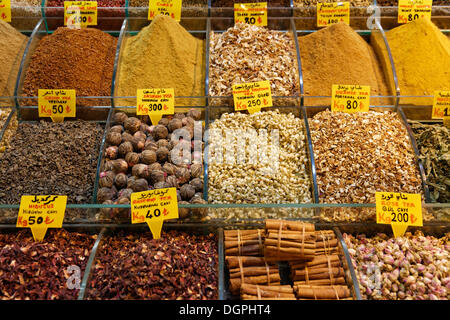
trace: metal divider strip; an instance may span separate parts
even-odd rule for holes
[[[416,165],[418,166],[422,182],[422,186],[424,191],[425,201],[426,202],[431,202],[431,199],[423,164],[420,158],[420,153],[417,146],[417,143],[410,125],[409,124],[403,110],[401,106],[398,106],[397,111],[408,133],[410,140],[410,142],[413,148],[415,155]]]
[[[358,279],[357,278],[355,270],[354,270],[352,261],[345,242],[341,233],[338,227],[333,227],[333,229],[338,238],[338,239],[341,244],[344,254],[345,259],[349,270],[353,286],[353,288],[356,298],[356,300],[363,300],[361,296]]]
[[[86,292],[88,284],[89,281],[92,273],[91,272],[92,267],[95,261],[96,256],[98,251],[99,244],[100,244],[107,229],[104,226],[98,235],[96,240],[91,250],[91,251],[86,267],[81,284],[81,286],[80,291],[78,296],[78,300],[84,300],[86,297]]]

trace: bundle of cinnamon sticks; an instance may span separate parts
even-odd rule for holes
[[[291,275],[294,285],[294,290],[298,299],[302,300],[313,299],[317,300],[322,299],[352,299],[350,291],[346,284],[344,272],[339,255],[338,240],[335,234],[332,230],[315,231],[316,238],[315,247],[316,256],[310,261],[301,260],[290,262]]]
[[[264,230],[258,229],[252,230],[224,230],[225,239],[224,243],[226,256],[262,256],[263,254],[264,234]]]
[[[243,230],[225,230],[225,252],[230,278],[230,290],[233,295],[239,295],[244,300],[260,300],[273,299],[287,300],[294,299],[305,300],[336,299],[341,300],[352,299],[351,290],[347,287],[343,268],[339,254],[338,240],[333,230],[315,230],[314,224],[295,221],[268,219],[265,222],[265,229]],[[294,286],[282,285],[277,262],[288,261],[291,271],[291,276]]]
[[[243,283],[240,290],[242,300],[296,300],[293,289],[290,285],[270,286],[259,285],[249,284]]]
[[[255,230],[228,230],[224,231],[225,237],[225,248],[226,262],[228,266],[230,277],[230,282],[229,289],[232,294],[238,295],[243,284],[248,284],[274,286],[280,286],[280,276],[277,264],[267,262],[263,256],[264,230],[257,229]]]
[[[265,227],[266,235],[264,243],[264,255],[267,261],[288,261],[311,260],[315,257],[316,243],[316,236],[314,224],[301,222],[271,219],[267,219],[265,222]]]

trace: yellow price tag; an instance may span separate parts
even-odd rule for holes
[[[420,18],[424,18],[431,19],[432,9],[432,0],[399,0],[398,5],[398,23],[406,23],[411,22]]]
[[[334,112],[345,112],[350,113],[361,112],[365,112],[369,111],[370,103],[370,86],[350,85],[332,85],[332,99],[331,110]]]
[[[149,115],[153,125],[157,125],[161,119],[163,115],[174,115],[174,88],[163,88],[161,89],[137,89],[137,102],[136,115]]]
[[[0,19],[6,22],[11,22],[11,1],[9,0],[0,0]]]
[[[317,3],[317,27],[324,27],[341,22],[345,22],[348,26],[350,23],[350,2],[333,2],[329,3]]]
[[[247,111],[251,114],[261,111],[261,108],[272,107],[272,99],[270,81],[260,81],[251,83],[237,84],[232,87],[235,111],[249,110]]]
[[[423,226],[422,210],[421,195],[419,194],[398,193],[390,192],[376,192],[375,196],[376,202],[376,220],[378,224],[391,224],[393,231],[395,237],[403,236],[408,226]]]
[[[93,25],[93,26],[97,25],[97,1],[64,1],[64,25],[69,27],[74,26],[79,28]]]
[[[76,117],[76,95],[75,90],[71,89],[39,89],[38,92],[39,117],[50,117],[53,122],[62,122],[65,117]]]
[[[267,6],[267,2],[262,2],[258,3],[234,3],[234,15],[235,23],[245,23],[258,26],[267,26],[268,22],[267,16],[268,14]]]
[[[149,0],[148,20],[153,20],[156,16],[161,14],[169,16],[177,21],[181,21],[181,16],[182,0]]]
[[[17,222],[16,223],[16,227],[21,228],[31,228],[32,234],[35,241],[42,241],[44,238],[48,228],[61,228],[63,223],[66,208],[67,196],[55,195],[23,195],[21,199]]]
[[[434,94],[433,106],[432,111],[432,119],[442,119],[446,117],[450,117],[450,91],[436,91]]]
[[[153,239],[160,239],[161,231],[164,220],[173,219],[178,219],[178,205],[176,188],[167,188],[165,189],[158,189],[134,193],[131,194],[131,212],[132,224],[141,223],[147,223],[153,235]]]

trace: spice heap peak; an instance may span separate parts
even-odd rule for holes
[[[393,58],[399,84],[401,96],[429,96],[433,95],[434,91],[443,90],[450,90],[450,41],[429,19],[419,19],[415,21],[398,27],[386,32],[386,35]],[[383,60],[383,67],[387,69],[386,72],[392,74],[389,57],[382,37],[374,33],[372,35],[372,44],[379,55]],[[411,97],[407,98],[400,98],[400,103],[404,104],[427,105],[431,105],[433,98],[422,98]],[[389,77],[391,90],[394,91],[395,87],[392,76]]]
[[[176,21],[169,17],[161,15],[155,18],[149,26],[145,27],[136,35],[126,40],[119,69],[119,77],[118,96],[136,96],[136,89],[155,88],[174,88],[175,96],[204,96],[204,56],[205,52],[204,41],[193,36]],[[200,99],[195,101],[184,99],[176,99],[176,105],[201,105]],[[135,99],[129,101],[121,99],[119,106],[135,105]]]

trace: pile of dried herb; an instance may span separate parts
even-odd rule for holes
[[[417,122],[411,122],[411,126],[417,143],[420,154],[420,159],[422,160],[428,184],[430,191],[430,195],[432,202],[447,203],[450,201],[450,153],[449,149],[450,143],[450,133],[448,128],[441,124],[428,125]]]
[[[76,279],[74,271],[79,267],[81,277],[83,276],[92,247],[97,236],[69,231],[62,229],[55,230],[49,229],[43,242],[34,242],[30,230],[22,230],[15,233],[0,233],[0,300],[75,300],[80,292],[76,287]]]
[[[92,270],[92,276],[87,288],[87,300],[145,299],[160,300],[209,300],[218,298],[218,272],[217,239],[214,234],[204,235],[193,235],[173,230],[162,234],[160,239],[154,240],[148,232],[144,234],[120,232],[116,235],[105,237]]]

